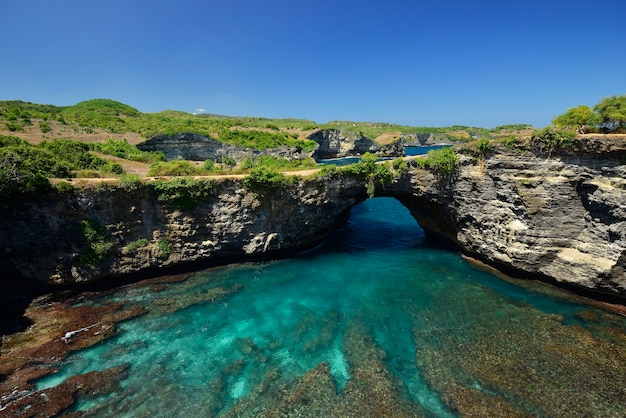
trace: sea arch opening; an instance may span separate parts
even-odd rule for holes
[[[384,196],[369,198],[351,207],[349,217],[345,228],[347,232],[346,245],[355,250],[363,249],[372,250],[372,249],[399,250],[423,244],[426,237],[425,231],[411,213],[408,207],[395,197]]]

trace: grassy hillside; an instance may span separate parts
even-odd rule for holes
[[[91,142],[101,142],[105,139],[125,137],[132,143],[137,143],[156,134],[191,132],[209,136],[227,143],[261,149],[282,145],[299,145],[310,149],[315,145],[307,140],[307,130],[315,129],[315,124],[310,121],[294,119],[275,119],[210,115],[195,115],[178,111],[166,111],[155,113],[143,113],[127,105],[108,99],[95,99],[86,101],[67,107],[59,107],[51,105],[41,105],[20,101],[0,101],[0,134],[17,136],[30,142],[37,143],[42,139],[69,138]]]
[[[230,144],[261,149],[281,145],[299,145],[306,149],[313,147],[308,141],[308,136],[317,129],[342,129],[359,132],[373,139],[384,138],[382,142],[390,142],[398,138],[400,134],[421,133],[439,134],[450,140],[469,140],[479,137],[491,138],[504,135],[525,133],[531,127],[527,125],[512,125],[490,129],[459,126],[443,127],[419,127],[367,122],[337,121],[321,124],[302,119],[275,119],[256,117],[239,117],[208,114],[197,115],[179,111],[168,110],[156,113],[143,113],[125,104],[110,99],[94,99],[66,107],[36,104],[20,101],[0,101],[0,134],[17,136],[33,143],[37,143],[44,139],[67,138],[90,142],[103,142],[107,139],[127,139],[132,145],[156,134],[191,132],[207,135]]]
[[[467,145],[499,137],[524,134],[530,127],[526,125],[513,125],[490,130],[458,126],[443,128],[413,127],[383,123],[336,121],[321,125],[309,120],[297,119],[274,119],[255,117],[238,117],[207,114],[198,115],[169,110],[156,113],[143,113],[128,105],[110,99],[93,99],[69,106],[42,105],[21,101],[0,101],[0,208],[10,206],[28,192],[34,196],[51,187],[48,178],[55,178],[56,187],[70,188],[77,184],[99,184],[97,179],[118,177],[121,184],[138,181],[140,176],[182,176],[247,173],[257,170],[286,171],[309,169],[317,167],[312,159],[290,161],[282,157],[260,157],[236,162],[233,158],[216,161],[194,162],[181,160],[167,161],[162,153],[141,152],[135,145],[154,135],[190,132],[208,136],[239,147],[262,149],[284,146],[299,146],[306,150],[313,150],[317,144],[307,138],[318,129],[342,129],[361,133],[384,144],[398,140],[404,134],[431,133],[448,140],[469,141]]]

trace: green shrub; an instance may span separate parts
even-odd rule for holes
[[[68,182],[64,181],[60,181],[54,185],[54,187],[59,193],[63,193],[68,192],[74,190],[74,186]]]
[[[126,190],[130,191],[139,189],[143,184],[143,180],[139,175],[133,174],[124,174],[119,177],[119,187]]]
[[[26,196],[36,196],[50,189],[51,185],[48,179],[43,175],[36,173],[27,173],[16,171],[11,167],[7,167],[0,156],[0,209],[4,209],[12,207]]]
[[[479,157],[484,159],[493,152],[493,148],[489,139],[483,137],[476,141],[466,142],[461,148],[462,153],[470,155],[474,157]]]
[[[110,253],[113,247],[113,243],[107,240],[106,235],[106,229],[97,223],[96,221],[88,219],[81,221],[80,228],[83,235],[88,244],[89,249],[87,253],[82,255],[78,256],[78,261],[82,264],[89,266],[95,266],[104,260]]]
[[[160,180],[150,183],[150,187],[157,196],[158,201],[167,203],[180,210],[189,210],[194,208],[201,202],[207,199],[212,191],[213,186],[211,182],[204,180],[197,180],[190,178],[180,177],[165,181]]]
[[[38,146],[38,148],[48,151],[58,160],[67,162],[73,170],[86,169],[97,169],[106,164],[106,161],[89,153],[90,147],[88,144],[68,139],[55,140],[49,141],[42,141]]]
[[[569,148],[573,148],[576,142],[575,137],[575,133],[561,130],[549,126],[541,130],[533,132],[530,142],[533,150],[541,153],[546,152],[550,153],[563,150]]]
[[[118,175],[124,174],[124,170],[121,164],[120,164],[116,162],[109,162],[105,164],[99,169],[104,173]]]
[[[5,135],[0,135],[0,148],[5,147],[14,146],[25,145],[29,145],[26,141],[20,138],[15,136]]]
[[[249,191],[254,191],[262,195],[264,191],[279,191],[285,189],[289,184],[289,179],[282,173],[264,166],[254,168],[243,180],[244,187]]]
[[[129,251],[133,251],[147,246],[149,243],[148,239],[144,238],[142,238],[131,242],[127,244],[125,248]]]
[[[207,171],[212,171],[215,169],[215,165],[213,161],[211,160],[205,160],[203,164],[203,169]]]
[[[6,208],[11,207],[26,196],[36,196],[50,189],[51,185],[47,177],[67,177],[71,175],[71,171],[68,165],[61,161],[56,161],[51,154],[15,137],[0,137],[0,144],[10,144],[5,146],[0,146],[0,208]]]
[[[51,131],[52,130],[48,123],[44,121],[39,123],[39,127],[42,133],[47,133]]]
[[[173,248],[170,242],[165,238],[158,242],[158,247],[160,251],[161,252],[160,257],[164,258],[168,258],[171,253],[172,253],[173,249]]]
[[[98,143],[93,145],[95,151],[101,152],[101,153],[129,160],[141,162],[149,162],[166,161],[166,158],[162,151],[151,152],[139,150],[136,146],[129,144],[126,139],[116,140],[112,139],[108,139],[103,143]]]
[[[4,124],[7,130],[11,131],[12,132],[24,131],[24,129],[22,125],[18,123],[12,122],[5,122]]]
[[[227,166],[232,170],[233,167],[237,164],[236,160],[232,157],[227,155],[223,155],[221,158],[222,165],[223,164]]]
[[[254,168],[256,164],[255,163],[253,159],[249,157],[245,157],[241,162],[240,165],[240,169],[243,170],[248,170]]]
[[[149,176],[185,176],[198,175],[202,174],[202,170],[194,165],[189,161],[185,160],[173,160],[175,161],[163,162],[156,162],[151,164],[148,173]]]
[[[491,147],[489,139],[485,138],[480,138],[478,142],[478,148],[480,153],[483,157],[493,152],[493,148]]]
[[[354,176],[358,178],[365,179],[374,173],[376,166],[377,157],[369,152],[363,155],[359,161],[355,164],[349,165],[342,168],[341,171],[350,175]]]
[[[500,141],[504,146],[505,150],[509,151],[515,148],[517,140],[517,136],[513,134],[501,139]]]
[[[257,157],[255,166],[263,166],[275,170],[294,170],[306,168],[313,168],[317,166],[317,164],[314,160],[310,158],[302,159],[290,159],[282,157],[278,157],[270,155],[262,155]]]
[[[398,158],[397,158],[392,161],[392,165],[393,169],[400,173],[402,173],[407,172],[409,167],[407,161],[400,157]]]
[[[389,184],[393,182],[395,177],[391,170],[392,164],[389,162],[377,163],[377,157],[370,153],[365,153],[358,163],[341,168],[340,171],[367,181],[365,185],[367,194],[370,198],[375,196],[376,183],[383,185]]]
[[[325,164],[321,166],[321,174],[324,175],[331,175],[336,173],[339,172],[339,168],[336,165],[332,164]]]
[[[233,130],[224,128],[220,130],[218,135],[220,141],[239,147],[257,149],[261,150],[265,149],[281,147],[281,146],[298,147],[306,151],[313,151],[317,145],[316,141],[309,140],[297,140],[290,134],[283,132],[272,132],[253,130]]]
[[[426,158],[416,160],[421,167],[429,170],[439,177],[446,177],[455,173],[459,167],[459,158],[452,147],[448,147],[429,151]]]
[[[57,155],[49,150],[24,142],[16,146],[9,146],[0,148],[0,160],[3,160],[7,166],[11,166],[12,170],[19,171],[23,176],[30,175],[39,175],[46,177],[66,178],[72,176],[72,169],[75,168],[72,163],[66,160],[61,156]]]

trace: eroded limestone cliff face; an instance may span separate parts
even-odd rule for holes
[[[362,183],[350,178],[302,180],[282,192],[260,194],[245,189],[240,181],[230,180],[214,182],[212,195],[193,209],[182,211],[160,202],[146,185],[134,190],[112,187],[78,189],[62,194],[52,193],[35,204],[25,204],[4,213],[0,226],[0,240],[2,247],[0,266],[4,271],[43,283],[67,283],[91,281],[193,263],[239,261],[251,256],[275,255],[312,245],[323,239],[348,217],[350,208],[365,197]],[[89,263],[90,243],[80,226],[84,221],[101,228],[101,237],[95,237],[102,245],[110,247],[102,261]]]
[[[217,161],[221,161],[222,157],[227,156],[231,157],[238,161],[246,157],[254,158],[260,155],[268,155],[293,159],[303,159],[311,157],[312,152],[307,152],[298,147],[283,147],[261,150],[237,147],[226,144],[212,138],[197,134],[189,133],[169,134],[155,136],[136,146],[141,150],[146,151],[162,151],[168,160],[174,160],[180,158],[193,161],[204,161],[208,160]]]
[[[626,144],[623,140],[620,146],[602,149],[606,144],[579,152],[555,156],[538,155],[528,152],[523,153],[497,154],[477,164],[472,164],[469,158],[464,158],[464,165],[454,179],[442,180],[425,171],[411,178],[410,194],[399,197],[426,230],[457,245],[465,252],[495,265],[526,274],[549,278],[565,284],[626,297],[626,173],[625,156]],[[400,193],[393,186],[387,194],[393,195]]]

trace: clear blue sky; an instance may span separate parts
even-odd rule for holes
[[[236,115],[306,118],[322,123],[332,120],[377,121],[422,126],[445,126],[455,124],[488,127],[512,123],[529,123],[541,128],[566,109],[581,104],[592,106],[605,96],[626,94],[626,0],[477,0],[387,1],[297,0],[160,0],[146,1],[124,0],[0,0],[0,100],[19,99],[36,103],[66,105],[93,98],[113,98],[148,113],[169,109]]]

